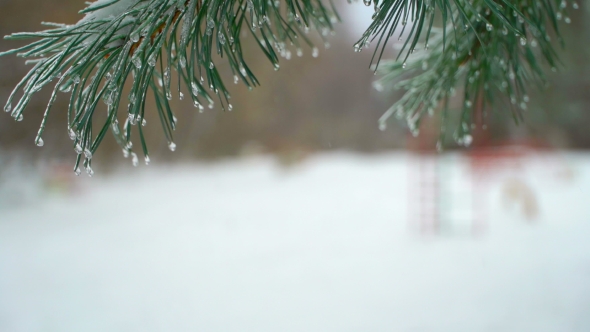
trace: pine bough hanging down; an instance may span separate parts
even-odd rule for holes
[[[92,175],[91,157],[109,130],[114,135],[126,155],[131,155],[134,164],[138,163],[137,155],[132,150],[132,127],[136,125],[146,163],[150,160],[143,136],[144,112],[149,89],[153,94],[162,126],[172,151],[176,148],[172,135],[177,122],[168,102],[172,97],[171,69],[178,70],[178,80],[187,86],[195,107],[202,109],[204,104],[210,107],[217,101],[223,110],[232,108],[226,86],[215,65],[215,54],[229,62],[235,82],[241,81],[249,87],[257,86],[258,82],[244,60],[241,41],[242,29],[250,30],[252,38],[277,69],[280,55],[287,55],[286,43],[293,44],[300,54],[304,45],[312,45],[304,33],[308,26],[316,27],[326,36],[337,18],[330,7],[325,6],[318,0],[255,1],[233,0],[98,0],[80,12],[87,14],[75,25],[45,23],[56,28],[36,33],[18,33],[7,37],[12,39],[33,37],[41,39],[26,46],[6,53],[17,53],[21,56],[37,58],[27,62],[35,65],[13,91],[24,89],[24,93],[17,105],[12,106],[15,93],[11,94],[5,108],[18,121],[22,120],[23,112],[32,94],[51,82],[56,82],[35,141],[37,145],[43,145],[42,135],[46,121],[58,91],[71,92],[68,114],[68,129],[77,154],[75,172],[80,173],[79,163]],[[100,126],[93,126],[94,115],[101,100],[108,106],[108,118]],[[116,118],[122,104],[127,104],[127,117],[122,127]],[[131,75],[132,81],[131,93],[123,95],[123,87]],[[182,98],[179,83],[177,94]],[[92,133],[98,127],[98,133]]]
[[[472,141],[471,131],[478,123],[485,122],[491,108],[510,110],[516,124],[521,121],[529,100],[527,89],[530,85],[547,86],[544,71],[547,65],[555,72],[559,62],[552,44],[554,38],[563,46],[558,26],[560,21],[572,22],[567,13],[569,8],[578,9],[579,5],[575,1],[557,0],[425,0],[421,1],[383,1],[373,17],[374,21],[359,43],[354,46],[357,50],[372,37],[378,36],[378,47],[383,48],[388,39],[394,36],[393,29],[401,25],[403,31],[409,21],[414,22],[402,47],[397,60],[381,64],[379,68],[382,78],[374,84],[378,90],[398,88],[405,90],[403,97],[390,108],[380,119],[380,128],[384,129],[389,118],[393,115],[406,121],[412,133],[418,135],[421,120],[427,115],[433,115],[436,110],[440,111],[442,123],[437,149],[441,149],[449,123],[449,103],[459,87],[462,91],[459,126],[452,136],[458,144],[468,146]],[[441,23],[439,28],[432,26],[437,18]],[[379,61],[381,55],[377,49],[375,60]]]
[[[59,91],[70,93],[68,113],[68,129],[77,157],[74,169],[79,175],[81,163],[90,176],[92,156],[107,133],[111,132],[127,156],[137,165],[138,157],[133,150],[132,137],[138,136],[145,162],[149,164],[149,153],[143,136],[144,114],[149,89],[155,101],[160,121],[171,150],[175,149],[173,134],[177,121],[169,104],[173,94],[184,98],[179,86],[185,85],[196,109],[219,103],[222,110],[231,110],[230,95],[215,63],[222,60],[228,63],[235,83],[241,82],[251,88],[260,84],[243,58],[243,31],[250,31],[249,41],[256,43],[275,68],[279,69],[279,57],[290,58],[292,49],[300,57],[305,47],[312,49],[312,56],[319,52],[307,36],[309,29],[315,29],[323,39],[332,31],[332,26],[339,19],[330,0],[97,0],[81,11],[86,16],[74,25],[46,23],[51,29],[34,33],[16,33],[6,37],[10,39],[33,38],[37,40],[23,47],[5,52],[0,55],[15,54],[25,58],[33,67],[12,92],[4,108],[18,121],[23,120],[23,112],[33,94],[50,83],[55,83],[35,143],[43,146],[42,134],[53,103]],[[431,114],[440,109],[444,121],[449,111],[449,100],[457,87],[464,85],[464,102],[460,124],[455,139],[468,146],[475,103],[486,109],[507,95],[516,121],[520,119],[528,101],[525,89],[532,83],[544,83],[544,63],[555,69],[558,61],[552,45],[552,38],[559,40],[558,20],[569,22],[566,11],[579,5],[559,0],[374,0],[364,0],[364,5],[374,5],[373,22],[354,48],[359,51],[373,41],[377,44],[373,60],[376,71],[385,47],[392,38],[405,39],[397,60],[382,63],[378,70],[383,76],[376,84],[377,89],[406,89],[404,96],[383,115],[380,125],[383,129],[389,117],[394,114],[407,120],[411,130],[415,133],[424,114]],[[93,124],[94,115],[102,100],[107,106],[106,122]],[[124,124],[118,123],[118,113],[126,108]],[[172,85],[172,69],[178,72],[174,92]],[[130,93],[122,92],[126,81],[131,85]],[[19,90],[24,91],[17,102],[15,98]],[[441,138],[446,126],[443,121]]]

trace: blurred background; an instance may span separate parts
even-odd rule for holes
[[[370,22],[373,7],[343,3],[338,5],[343,21],[317,59],[307,54],[282,62],[279,72],[253,47],[248,58],[262,86],[251,91],[238,84],[232,87],[233,112],[210,109],[198,114],[188,100],[171,102],[179,122],[176,134],[177,152],[169,151],[153,108],[146,132],[152,163],[134,168],[111,137],[107,137],[93,158],[94,178],[73,174],[75,156],[66,128],[67,99],[59,95],[44,135],[45,147],[39,148],[33,142],[50,92],[44,89],[31,102],[21,123],[0,113],[0,331],[527,331],[590,331],[590,210],[587,201],[590,196],[590,94],[590,6],[583,2],[562,31],[567,47],[560,53],[564,65],[550,77],[550,88],[532,93],[525,124],[517,125],[500,109],[470,148],[457,149],[450,141],[445,153],[435,154],[436,137],[427,126],[418,138],[411,137],[404,123],[393,123],[381,132],[376,121],[400,95],[379,93],[371,85],[375,78],[368,67],[373,50],[355,53],[352,46]],[[76,23],[83,2],[71,0],[0,0],[0,35],[41,29],[40,21]],[[0,100],[2,104],[27,70],[21,57],[0,57]],[[17,41],[0,40],[0,52],[22,45]]]

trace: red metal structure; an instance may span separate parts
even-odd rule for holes
[[[469,224],[469,233],[473,235],[479,235],[484,233],[488,227],[487,212],[487,195],[491,179],[496,178],[496,174],[505,171],[522,174],[525,161],[532,156],[539,153],[552,151],[551,147],[545,142],[537,139],[515,140],[510,140],[502,142],[492,142],[489,133],[480,126],[472,132],[474,140],[472,145],[459,153],[461,163],[453,163],[449,155],[444,153],[440,154],[435,150],[437,136],[435,130],[428,128],[437,128],[438,124],[431,122],[423,125],[420,137],[408,137],[408,148],[412,155],[412,161],[409,165],[408,191],[410,228],[417,231],[423,235],[435,235],[455,232],[454,225],[456,221],[450,213],[444,214],[455,206],[466,201],[470,201],[470,207],[462,206],[463,209],[470,209],[469,220],[463,221],[463,225]],[[450,189],[452,180],[445,168],[466,164],[466,174],[461,175],[469,181],[467,195],[460,197]]]

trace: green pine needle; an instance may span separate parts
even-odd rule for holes
[[[34,42],[0,55],[17,54],[34,66],[9,96],[5,108],[17,121],[21,121],[26,107],[34,93],[51,83],[55,84],[35,142],[43,146],[42,134],[53,103],[59,91],[69,92],[68,128],[77,156],[75,170],[79,175],[81,162],[91,176],[92,156],[107,133],[111,131],[126,156],[131,154],[134,165],[139,162],[132,143],[138,139],[146,162],[150,159],[142,128],[145,121],[145,106],[149,95],[153,96],[161,124],[171,150],[175,150],[173,135],[177,121],[169,103],[173,94],[171,82],[172,69],[178,72],[178,81],[186,86],[195,107],[199,109],[218,103],[222,110],[231,110],[230,95],[217,68],[218,61],[227,61],[235,82],[240,81],[250,89],[260,84],[244,60],[242,43],[246,31],[277,70],[280,57],[289,57],[293,46],[299,55],[304,47],[311,47],[315,56],[317,51],[306,34],[314,28],[323,39],[332,31],[332,24],[339,21],[332,2],[322,0],[97,0],[80,12],[87,15],[75,25],[44,23],[52,28],[40,32],[11,34],[8,39],[36,38]],[[382,129],[391,115],[406,119],[411,130],[416,134],[424,114],[433,115],[439,108],[443,119],[441,141],[444,136],[449,109],[449,99],[461,88],[463,95],[461,122],[454,139],[467,146],[470,142],[469,134],[477,116],[485,116],[488,107],[506,100],[516,122],[521,120],[528,101],[527,88],[532,84],[544,85],[546,63],[551,69],[559,65],[552,39],[560,40],[558,23],[561,19],[568,23],[567,10],[578,7],[577,3],[564,0],[373,0],[364,0],[365,5],[373,5],[375,9],[372,23],[353,49],[360,51],[374,41],[376,45],[372,62],[382,77],[376,84],[377,89],[405,89],[405,95],[388,110],[380,120]],[[386,46],[393,40],[404,38],[396,61],[381,61]],[[107,105],[108,115],[105,122],[93,126],[94,113],[101,101]],[[131,86],[129,94],[123,92],[126,81]],[[125,119],[122,125],[118,122],[119,117]],[[177,94],[182,97],[179,84]],[[15,96],[22,90],[19,100]]]
[[[188,88],[195,107],[201,109],[206,105],[219,104],[222,110],[231,109],[230,95],[215,63],[216,59],[223,58],[229,65],[236,81],[241,81],[250,88],[257,86],[258,81],[243,58],[242,39],[244,30],[248,31],[270,62],[278,69],[280,55],[286,56],[287,44],[294,45],[299,54],[304,46],[314,47],[305,34],[312,27],[320,31],[323,37],[332,30],[332,24],[338,20],[332,6],[326,6],[319,0],[292,0],[278,1],[245,0],[99,0],[80,12],[88,15],[76,25],[51,24],[52,29],[34,33],[15,33],[6,39],[35,38],[39,40],[18,49],[5,52],[0,55],[16,53],[35,65],[9,96],[5,109],[18,121],[22,120],[24,111],[32,95],[51,82],[56,82],[38,134],[34,142],[39,145],[44,144],[41,137],[57,91],[71,92],[71,100],[68,111],[68,128],[77,156],[75,170],[80,173],[79,165],[81,161],[88,172],[92,173],[92,156],[109,130],[127,154],[131,154],[135,164],[137,159],[132,142],[132,127],[139,124],[139,138],[145,159],[149,160],[148,150],[143,137],[141,125],[145,120],[144,113],[149,89],[154,97],[159,115],[170,149],[174,151],[173,133],[177,122],[168,102],[172,97],[171,77],[172,69],[177,71],[181,82]],[[97,134],[92,132],[94,115],[101,100],[108,106],[108,117]],[[118,121],[118,113],[122,111],[121,104],[127,104],[125,123],[121,126]],[[132,86],[129,94],[125,96],[122,89],[131,76]],[[25,92],[13,107],[16,93],[20,88]],[[108,10],[119,5],[123,10]]]
[[[578,9],[577,3],[563,0],[483,0],[461,1],[426,0],[422,1],[399,0],[395,1],[383,1],[377,8],[373,23],[354,48],[358,51],[372,39],[378,39],[374,68],[383,76],[374,85],[379,90],[403,89],[406,93],[380,118],[380,127],[384,129],[388,120],[392,115],[406,120],[412,133],[418,135],[421,122],[425,114],[431,116],[439,109],[442,117],[441,134],[437,147],[441,149],[445,140],[445,131],[452,126],[448,121],[450,100],[459,88],[462,92],[459,126],[453,136],[457,144],[467,146],[472,142],[471,130],[478,124],[484,123],[490,109],[509,109],[516,123],[522,121],[529,99],[527,91],[531,85],[546,86],[545,71],[547,67],[555,70],[559,63],[553,44],[553,38],[563,44],[558,28],[558,21],[571,22],[566,13],[569,8]],[[386,61],[378,66],[384,46],[383,42],[394,36],[394,31],[405,39],[396,61]],[[407,36],[402,34],[411,21],[413,23]],[[439,22],[441,27],[435,27],[434,22]]]

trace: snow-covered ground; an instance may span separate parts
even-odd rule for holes
[[[270,158],[165,167],[155,165],[133,172],[106,177],[99,172],[92,180],[81,180],[81,189],[72,196],[43,198],[36,204],[0,210],[0,331],[258,331],[322,331],[450,331],[455,332],[494,331],[590,331],[590,155],[573,154],[530,158],[519,171],[500,171],[483,176],[489,180],[488,195],[483,196],[486,227],[474,236],[464,230],[476,213],[463,203],[472,201],[467,164],[462,156],[445,157],[439,164],[441,193],[454,199],[440,201],[446,231],[439,234],[422,235],[411,223],[413,201],[420,195],[415,173],[417,162],[403,153],[376,156],[328,154],[313,156],[291,169],[282,169]],[[522,188],[537,205],[538,217],[530,222],[513,206]]]

